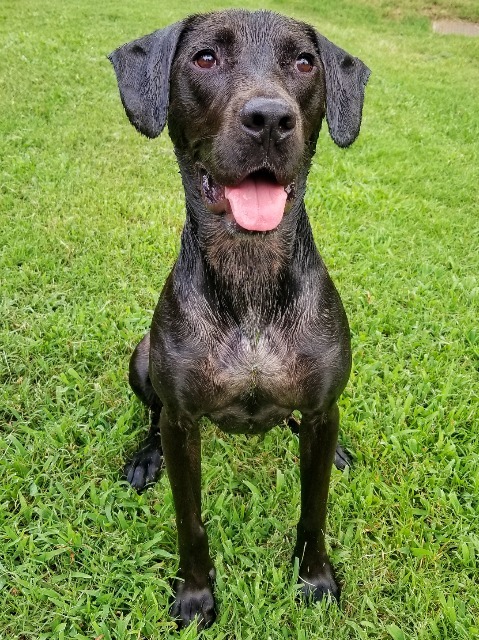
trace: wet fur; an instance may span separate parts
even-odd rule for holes
[[[319,599],[327,593],[339,598],[339,589],[325,550],[324,533],[329,476],[335,453],[339,418],[336,402],[347,382],[351,364],[349,329],[342,303],[315,245],[303,200],[307,176],[323,118],[327,116],[331,136],[339,146],[347,146],[358,136],[364,91],[369,72],[365,65],[328,41],[308,25],[268,12],[230,11],[193,17],[121,47],[111,55],[125,109],[132,123],[143,134],[155,138],[164,127],[168,111],[168,124],[181,172],[186,198],[186,218],[178,259],[161,293],[149,332],[135,349],[130,364],[130,382],[135,392],[151,410],[152,421],[149,436],[126,469],[127,479],[140,491],[157,478],[164,458],[172,487],[177,517],[181,579],[176,582],[172,613],[183,627],[196,617],[199,627],[207,627],[215,620],[214,570],[201,517],[199,417],[207,415],[227,432],[263,433],[300,409],[301,512],[294,555],[300,559],[299,577],[305,598]],[[245,232],[226,216],[210,212],[201,195],[200,172],[205,167],[219,184],[237,184],[258,167],[273,170],[280,185],[294,182],[295,196],[292,205],[277,228],[267,233]],[[239,113],[256,96],[278,100],[297,120],[286,139],[256,143],[240,124]],[[210,73],[199,72],[191,60],[202,48],[217,51],[223,65]],[[299,75],[294,64],[301,51],[314,56],[314,73]]]

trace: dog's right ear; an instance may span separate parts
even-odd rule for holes
[[[155,138],[161,133],[166,123],[168,110],[169,96],[170,73],[171,65],[175,55],[177,44],[184,27],[183,22],[177,22],[163,29],[126,44],[113,51],[108,57],[113,65],[116,75],[122,102],[129,119],[138,131],[150,138]]]
[[[331,137],[336,144],[341,147],[346,147],[353,143],[359,133],[362,115],[365,87],[371,72],[367,66],[359,59],[351,55],[331,42],[316,31],[317,45],[325,73],[326,95],[326,117]]]

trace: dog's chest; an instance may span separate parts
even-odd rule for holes
[[[247,334],[239,330],[231,334],[225,341],[218,344],[211,356],[211,362],[215,375],[215,383],[220,387],[227,386],[234,394],[247,392],[251,394],[257,391],[278,393],[275,389],[289,387],[290,373],[295,360],[295,354],[286,338],[278,332],[268,328],[262,331],[258,330]]]
[[[262,431],[276,424],[289,414],[296,403],[295,370],[296,354],[287,340],[275,330],[269,328],[260,331],[245,333],[240,330],[233,331],[215,345],[208,357],[208,369],[212,385],[212,401],[208,414],[222,428],[228,431],[240,431],[253,432]]]

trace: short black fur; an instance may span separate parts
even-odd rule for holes
[[[135,350],[130,363],[130,385],[152,413],[149,436],[126,469],[127,480],[139,491],[157,479],[164,459],[172,488],[177,518],[181,577],[176,583],[172,613],[182,627],[197,617],[198,627],[207,627],[215,620],[214,569],[201,516],[201,447],[198,420],[207,415],[226,432],[261,433],[287,419],[300,436],[301,509],[294,555],[299,558],[299,578],[305,598],[316,600],[327,594],[339,598],[339,588],[326,552],[324,536],[328,487],[333,460],[342,468],[350,462],[340,447],[336,452],[339,417],[337,401],[348,380],[351,363],[349,328],[342,303],[316,248],[303,201],[308,173],[323,118],[326,114],[332,139],[340,146],[349,146],[359,134],[365,85],[369,75],[368,67],[304,24],[270,12],[229,11],[194,16],[117,49],[111,56],[127,117],[142,134],[152,137],[159,135],[167,119],[186,194],[186,218],[178,259],[161,293],[150,330]],[[245,231],[215,200],[225,186],[234,187],[251,175],[270,177],[290,193],[284,215],[277,227],[268,231]],[[196,61],[207,50],[207,62],[215,61],[211,68],[201,68]],[[296,408],[303,414],[300,427],[290,416]]]

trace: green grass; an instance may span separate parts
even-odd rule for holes
[[[477,201],[479,178],[479,40],[434,35],[415,0],[404,4],[399,16],[389,1],[325,0],[321,7],[293,0],[269,0],[265,6],[311,21],[333,41],[364,59],[373,71],[367,91],[362,134],[350,151],[336,149],[324,130],[312,172],[307,202],[317,241],[341,293],[350,318],[354,351],[354,372],[341,402],[343,442],[355,453],[355,466],[347,473],[333,472],[327,540],[343,586],[342,607],[298,604],[290,558],[299,507],[298,448],[296,437],[278,428],[261,438],[228,437],[205,424],[203,469],[204,513],[218,575],[219,621],[202,637],[222,640],[479,638],[479,439],[478,435],[479,301],[479,223]],[[184,214],[181,187],[167,135],[151,143],[136,133],[123,114],[113,73],[105,55],[118,45],[199,9],[196,3],[120,2],[3,0],[0,9],[0,160],[1,166],[0,297],[0,639],[178,638],[168,614],[169,583],[177,568],[174,510],[167,478],[140,497],[120,481],[119,471],[140,438],[147,418],[127,387],[127,364],[132,348],[148,327],[160,288],[175,258]],[[466,0],[453,4],[453,15],[478,19],[477,4]],[[179,637],[194,638],[197,630],[189,627]],[[222,0],[212,0],[207,9],[224,7]],[[447,4],[432,5],[442,15]],[[240,4],[254,9],[252,0]]]

